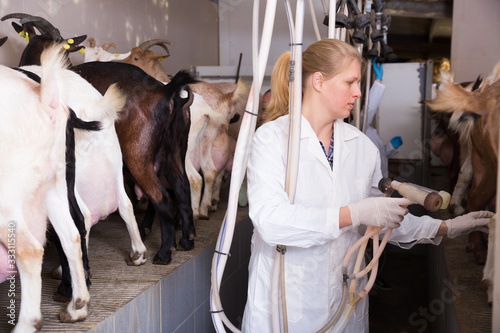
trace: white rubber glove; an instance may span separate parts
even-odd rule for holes
[[[494,213],[487,211],[474,211],[445,221],[447,228],[447,238],[454,238],[475,231],[479,230],[483,232],[488,233],[488,228],[487,226],[490,220]]]
[[[370,197],[372,198],[367,198],[355,203],[348,205],[353,227],[357,227],[361,224],[371,226],[396,228],[400,226],[400,223],[408,212],[408,208],[400,206],[407,206],[413,203],[411,200],[404,198],[380,197]]]

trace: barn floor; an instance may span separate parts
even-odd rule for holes
[[[465,252],[466,236],[451,240],[444,240],[441,246],[419,245],[407,251],[389,245],[386,249],[386,259],[381,275],[393,288],[388,291],[374,289],[370,295],[370,329],[371,333],[412,332],[491,332],[491,308],[486,301],[486,294],[479,289],[479,283],[482,277],[482,266],[476,265],[472,254]],[[43,332],[92,332],[108,318],[170,274],[199,254],[216,241],[226,208],[227,198],[208,221],[201,221],[196,224],[197,234],[195,249],[185,252],[175,252],[172,263],[166,266],[152,265],[152,259],[160,245],[159,230],[155,228],[145,241],[148,251],[148,262],[140,267],[128,266],[126,260],[130,246],[130,241],[124,224],[118,215],[114,214],[106,221],[99,222],[91,231],[90,244],[90,259],[93,278],[90,290],[92,302],[87,320],[77,323],[64,325],[58,321],[58,313],[65,306],[52,300],[52,296],[59,282],[51,277],[50,272],[57,264],[55,249],[49,244],[46,249],[42,275],[42,312],[44,319]],[[0,290],[0,332],[8,332],[13,328],[8,323],[8,283],[2,283]],[[431,170],[431,183],[435,189],[445,189],[446,169],[435,168]],[[197,327],[197,332],[214,332],[211,322],[206,322],[204,328]],[[161,332],[155,329],[144,330],[129,327],[122,332]],[[239,208],[238,221],[245,218],[248,213],[246,208]],[[189,329],[177,329],[175,332],[196,332]],[[17,279],[16,292],[20,294],[19,278]],[[118,333],[118,317],[113,322]],[[138,220],[142,221],[142,214],[138,214]],[[174,332],[166,329],[162,332]]]

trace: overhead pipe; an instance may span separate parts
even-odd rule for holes
[[[309,0],[309,5],[314,32],[315,32],[316,40],[318,40],[318,41],[322,39],[320,34],[317,22],[315,11],[313,3],[313,0]]]
[[[291,24],[293,35],[291,42],[290,86],[289,119],[288,147],[286,171],[285,184],[285,190],[288,196],[290,203],[293,204],[295,198],[298,170],[300,139],[302,108],[302,49],[304,13],[304,0],[297,0],[295,25]],[[277,253],[275,259],[275,265],[279,257],[281,270],[280,279],[281,303],[282,307],[281,310],[283,318],[284,331],[287,332],[286,295],[285,291],[284,256],[287,248],[280,244],[277,248]]]
[[[330,0],[329,7],[329,12],[328,31],[328,38],[335,38],[336,15],[337,8],[336,7],[336,0]]]
[[[276,7],[276,0],[267,0],[261,44],[259,50],[258,45],[259,0],[254,0],[252,35],[252,45],[253,81],[245,110],[245,114],[242,121],[233,159],[233,166],[229,191],[228,208],[220,230],[212,263],[210,303],[210,309],[215,330],[219,332],[225,332],[224,324],[233,332],[240,332],[230,321],[224,313],[219,294],[222,277],[231,245],[235,225],[239,193],[246,169],[249,152],[257,119],[259,103],[259,93],[261,89],[268,58],[274,22]]]

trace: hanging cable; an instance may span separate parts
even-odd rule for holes
[[[276,0],[267,0],[263,29],[263,35],[260,50],[258,46],[258,24],[259,0],[254,0],[252,39],[253,53],[252,51],[253,73],[254,77],[241,126],[234,154],[229,193],[228,208],[220,230],[216,245],[216,250],[213,257],[212,266],[210,301],[210,310],[214,327],[217,332],[225,332],[224,324],[234,333],[240,331],[232,324],[223,311],[220,296],[220,286],[227,258],[231,244],[235,224],[239,191],[245,174],[249,151],[255,127],[259,104],[259,93],[261,89],[268,58],[274,22],[276,7]],[[228,242],[224,239],[228,236]]]
[[[313,22],[313,28],[316,36],[316,40],[321,40],[321,37],[318,26],[315,12],[313,2],[313,0],[309,0],[309,6],[311,14],[312,24]]]

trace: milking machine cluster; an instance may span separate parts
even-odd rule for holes
[[[388,46],[387,39],[387,33],[391,22],[390,18],[385,13],[383,4],[380,0],[366,1],[364,13],[361,12],[355,0],[341,0],[336,3],[335,28],[343,28],[347,30],[353,30],[351,37],[355,43],[365,45],[370,39],[371,45],[364,55],[367,59],[371,60],[376,58],[378,62],[395,62],[397,57],[392,48]],[[327,14],[324,19],[323,24],[329,26],[329,15]]]

